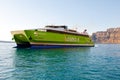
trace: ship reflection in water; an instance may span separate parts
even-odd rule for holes
[[[88,48],[67,48],[51,49],[17,49],[15,53],[16,53],[15,62],[15,68],[19,71],[20,71],[19,75],[15,76],[17,77],[24,78],[28,78],[26,79],[33,78],[33,76],[35,80],[39,78],[43,80],[49,79],[54,80],[59,79],[63,80],[66,79],[70,79],[74,76],[79,76],[79,70],[83,68],[81,68],[79,67],[83,64],[80,63],[87,63],[87,59],[86,59],[88,54],[90,50],[90,48],[86,47]]]
[[[97,47],[84,47],[70,48],[66,48],[46,49],[41,49],[19,48],[13,48],[14,45],[10,43],[11,44],[5,43],[0,43],[0,80],[119,80],[120,78],[120,72],[119,74],[120,68],[120,53],[119,48],[120,50],[120,45],[114,44],[97,44]]]

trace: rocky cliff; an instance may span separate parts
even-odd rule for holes
[[[120,28],[110,28],[105,31],[100,31],[92,34],[92,38],[95,43],[120,43]]]

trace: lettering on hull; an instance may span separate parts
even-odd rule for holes
[[[70,42],[79,42],[79,38],[77,37],[71,37],[65,36],[65,41]]]

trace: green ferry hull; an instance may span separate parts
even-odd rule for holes
[[[34,30],[29,30],[13,31],[11,32],[15,41],[17,45],[17,47],[37,47],[39,46],[41,48],[48,48],[46,47],[50,48],[51,46],[51,48],[56,47],[93,47],[94,45],[94,44],[89,36],[85,35],[79,35],[69,34],[63,33],[57,32],[59,33],[53,32],[47,32],[46,30],[42,30],[32,29]]]

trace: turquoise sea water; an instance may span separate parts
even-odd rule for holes
[[[94,47],[86,47],[72,48],[68,48],[48,49],[29,49],[31,48],[22,49],[12,48],[16,45],[13,43],[0,43],[0,80],[120,80],[120,44],[96,44],[96,46]]]

